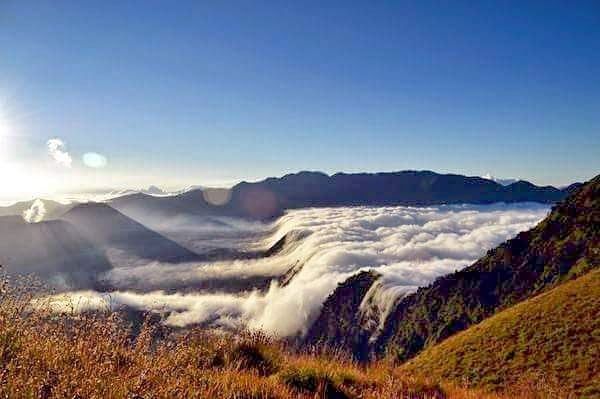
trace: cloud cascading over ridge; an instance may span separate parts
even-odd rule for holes
[[[61,139],[57,138],[52,138],[47,141],[48,154],[53,158],[55,162],[63,166],[71,168],[72,163],[72,158],[66,150],[66,145]]]
[[[96,292],[77,292],[52,298],[54,308],[58,310],[76,303],[80,309],[105,308],[108,301],[111,306],[127,305],[137,309],[150,310],[167,314],[165,321],[168,325],[183,326],[199,323],[222,328],[243,328],[260,329],[282,336],[302,335],[317,316],[321,305],[338,284],[359,271],[373,269],[383,276],[370,295],[378,305],[381,322],[395,299],[431,282],[437,277],[469,265],[491,248],[521,231],[529,229],[546,215],[549,207],[537,204],[496,204],[486,206],[464,205],[419,208],[407,207],[369,207],[306,209],[289,211],[272,226],[273,232],[262,244],[267,247],[289,233],[296,238],[287,242],[282,252],[271,257],[248,260],[223,261],[199,264],[166,265],[155,263],[142,266],[113,269],[103,277],[118,289],[109,295]],[[231,281],[260,276],[282,276],[292,268],[296,271],[286,286],[274,280],[264,290],[230,293],[206,290],[199,292],[171,292],[184,282],[189,286],[212,279]]]

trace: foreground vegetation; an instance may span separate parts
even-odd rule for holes
[[[501,397],[462,389],[456,385],[437,384],[413,375],[385,362],[360,365],[339,354],[294,351],[284,344],[257,333],[243,333],[234,336],[211,333],[198,329],[184,332],[167,330],[153,318],[147,318],[140,329],[131,327],[118,314],[54,315],[39,310],[33,311],[4,286],[0,308],[0,398],[127,398],[131,399],[152,398],[382,398],[445,398],[468,399]],[[539,398],[541,393],[549,391],[526,381],[511,387],[506,394],[512,398]]]
[[[546,379],[558,382],[568,391],[575,393],[576,397],[594,398],[600,395],[600,269],[595,271],[508,309],[424,351],[402,368],[409,373],[426,371],[429,376],[442,380],[459,382],[489,389],[497,389],[507,386],[515,377],[534,371]]]

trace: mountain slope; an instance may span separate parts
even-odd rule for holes
[[[600,314],[600,270],[595,270],[582,277],[557,287],[505,310],[464,331],[453,336],[439,344],[427,349],[403,366],[404,370],[414,373],[425,373],[431,377],[462,383],[468,381],[470,385],[491,389],[504,388],[518,377],[530,372],[540,372],[547,378],[559,380],[560,385],[577,394],[587,397],[600,397]]]
[[[343,283],[339,284],[334,294],[329,297],[324,304],[321,313],[308,332],[308,341],[314,343],[326,343],[335,348],[350,348],[354,350],[353,356],[362,360],[369,356],[369,347],[360,343],[368,340],[370,332],[362,327],[364,323],[360,310],[362,302],[370,288],[380,276],[373,271],[368,272],[361,272],[351,277]],[[316,335],[321,339],[313,339]],[[324,337],[328,338],[325,342]]]
[[[104,203],[89,203],[78,205],[69,210],[62,218],[70,223],[83,233],[86,238],[98,247],[104,249],[114,267],[122,265],[130,265],[137,260],[145,263],[147,260],[174,263],[199,260],[198,255],[124,215]]]
[[[388,354],[401,361],[412,357],[424,348],[440,341],[492,315],[496,312],[600,266],[600,177],[599,175],[562,202],[555,206],[549,216],[531,230],[522,233],[489,252],[473,265],[455,273],[439,278],[429,286],[399,300],[386,319],[382,330],[375,339],[350,327],[350,321],[328,317],[342,307],[343,296],[337,289],[327,300],[320,316],[305,337],[306,342],[344,348],[359,356],[363,354]]]
[[[331,176],[318,172],[302,172],[286,175],[280,178],[270,178],[254,183],[243,182],[234,186],[222,203],[211,201],[211,194],[216,189],[194,190],[172,197],[156,197],[140,194],[136,194],[113,199],[110,205],[134,219],[142,221],[150,215],[166,218],[182,214],[231,216],[255,219],[270,219],[281,215],[284,210],[293,208],[366,205],[376,206],[395,205],[424,205],[458,203],[481,203],[530,201],[546,203],[553,203],[565,197],[566,192],[552,187],[540,187],[521,181],[505,186],[488,179],[450,174],[440,174],[429,171],[403,171],[388,173],[358,173],[354,174],[338,173]]]
[[[82,237],[80,232],[76,230],[74,226],[65,221],[57,220],[30,224],[25,222],[21,216],[2,216],[0,220],[0,263],[8,274],[15,275],[22,275],[34,273],[58,288],[94,288],[96,284],[95,276],[110,269],[111,265],[102,252],[89,241]]]

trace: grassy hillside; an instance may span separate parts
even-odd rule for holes
[[[547,379],[559,381],[564,388],[582,397],[600,398],[600,269],[588,274],[514,306],[424,351],[405,365],[402,369],[408,372],[420,372],[436,378],[491,389],[502,388],[514,383],[518,377],[535,371]]]

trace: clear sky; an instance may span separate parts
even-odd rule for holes
[[[173,187],[189,184],[222,184],[307,169],[327,172],[426,169],[442,172],[524,178],[539,184],[563,184],[600,174],[600,1],[585,1],[305,1],[54,1],[0,0],[0,198],[107,187],[139,187],[151,184]],[[81,159],[86,152],[101,154],[88,156],[88,166]]]

